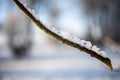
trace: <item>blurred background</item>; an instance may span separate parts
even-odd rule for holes
[[[54,39],[50,37],[43,32],[32,23],[26,15],[14,4],[12,0],[0,0],[0,11],[1,9],[0,16],[0,80],[114,80],[120,80],[120,34],[119,36],[120,30],[120,0],[20,0],[23,4],[27,3],[27,7],[34,9],[36,14],[40,19],[44,25],[49,26],[53,26],[58,29],[68,31],[72,34],[77,36],[81,39],[84,39],[90,41],[99,47],[106,52],[109,58],[111,59],[114,70],[111,73],[106,66],[99,61],[91,57],[83,52],[78,51],[78,50],[65,45],[60,43]]]

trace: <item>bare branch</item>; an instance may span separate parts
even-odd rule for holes
[[[50,35],[55,38],[61,42],[70,46],[76,48],[81,51],[83,51],[92,56],[93,57],[94,57],[102,62],[108,66],[111,71],[112,71],[113,67],[112,69],[112,65],[110,59],[102,56],[98,54],[92,50],[88,49],[85,47],[80,46],[80,45],[69,40],[65,39],[59,35],[50,30],[43,25],[40,21],[41,20],[36,19],[24,6],[21,2],[18,1],[20,0],[13,0],[18,7],[33,21],[39,28],[49,35]]]

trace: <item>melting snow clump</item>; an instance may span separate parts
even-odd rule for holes
[[[79,44],[81,40],[77,37],[74,36],[72,39],[74,40],[72,41]]]
[[[92,50],[97,53],[99,53],[99,49],[100,50],[97,46],[93,46],[91,50]]]
[[[59,35],[63,38],[78,44],[81,46],[93,51],[98,54],[104,57],[107,57],[105,52],[100,50],[100,48],[96,47],[98,46],[92,45],[90,41],[80,40],[79,38],[72,35],[68,32],[64,31],[57,31],[56,29],[51,31],[55,32],[54,31],[58,33],[58,35]],[[54,28],[53,27],[53,29],[54,29]]]
[[[90,50],[92,46],[91,42],[87,41],[86,42],[85,47]]]
[[[70,33],[65,31],[59,31],[58,34],[65,39],[69,39],[68,40],[72,39]]]
[[[82,39],[80,45],[87,48],[87,49],[91,49],[92,45],[91,42],[83,40]]]
[[[101,51],[98,53],[102,56],[107,58],[107,56],[105,52],[103,51]]]

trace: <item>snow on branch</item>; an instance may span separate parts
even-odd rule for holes
[[[30,9],[29,7],[29,9],[18,0],[13,0],[18,7],[34,22],[39,28],[49,35],[50,35],[63,43],[75,48],[76,48],[81,51],[85,52],[95,58],[99,60],[108,66],[108,67],[112,72],[113,67],[112,69],[112,65],[110,59],[107,57],[105,52],[100,50],[97,46],[91,44],[91,42],[83,40],[80,40],[79,38],[72,35],[68,32],[64,31],[59,31],[53,27],[50,27],[48,28],[42,24],[40,20],[35,17],[35,11]]]

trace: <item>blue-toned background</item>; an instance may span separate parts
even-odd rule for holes
[[[12,0],[0,0],[0,80],[120,80],[120,38],[119,34],[120,30],[119,23],[120,19],[119,14],[119,5],[120,1],[116,0],[112,1],[112,0],[107,1],[101,0],[19,0],[24,4],[26,3],[28,8],[30,8],[34,10],[38,18],[42,21],[44,25],[49,26],[53,26],[58,29],[68,31],[72,34],[77,36],[81,39],[88,40],[95,44],[107,53],[108,57],[111,59],[114,70],[112,72],[102,63],[94,58],[93,58],[85,53],[73,48],[66,45],[60,43],[55,40],[47,35],[34,25],[24,13],[16,6]]]

